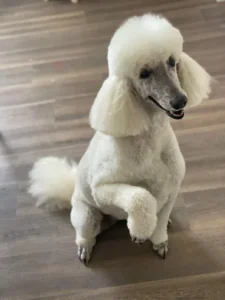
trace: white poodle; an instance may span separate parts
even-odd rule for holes
[[[151,240],[154,249],[161,257],[165,258],[168,248],[167,224],[185,173],[185,163],[169,119],[182,119],[184,115],[184,107],[196,105],[209,95],[210,87],[210,77],[203,68],[183,51],[183,39],[181,33],[164,18],[156,15],[148,14],[143,16],[130,18],[116,31],[110,43],[108,51],[108,59],[109,75],[103,84],[93,104],[90,115],[90,123],[96,132],[78,166],[74,164],[70,165],[65,159],[50,157],[40,159],[34,166],[30,174],[31,182],[30,193],[38,199],[38,206],[57,208],[70,207],[72,198],[71,222],[76,231],[76,243],[78,247],[78,256],[85,264],[89,261],[98,234],[117,220],[126,219],[128,228],[133,241],[142,243],[147,240]],[[103,220],[108,219],[108,223]]]

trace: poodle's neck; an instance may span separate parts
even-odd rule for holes
[[[170,119],[168,115],[167,115],[165,111],[158,109],[154,109],[149,111],[149,124],[148,129],[135,136],[130,136],[122,138],[123,139],[130,139],[134,141],[138,142],[138,140],[150,140],[154,143],[155,143],[163,137],[168,132],[168,128],[171,127],[170,123]]]
[[[161,149],[164,139],[165,141],[168,137],[171,127],[169,120],[169,115],[168,117],[165,111],[158,111],[156,112],[151,112],[151,114],[149,114],[150,120],[148,129],[145,130],[134,136],[130,136],[118,138],[110,137],[114,139],[116,145],[123,146],[123,148],[126,144],[128,149],[136,149],[140,155],[143,150],[143,154],[145,152],[147,148],[152,147],[155,149]]]
[[[147,101],[143,101],[143,99],[136,95],[137,99],[145,112],[147,112],[148,123],[147,127],[149,128],[146,131],[147,133],[152,135],[156,135],[156,136],[161,133],[169,126],[170,126],[170,118],[164,110],[159,107],[154,103],[151,101],[145,102]],[[142,135],[143,131],[141,134]]]
[[[154,105],[152,105],[149,109],[148,116],[149,114],[149,128],[148,132],[152,135],[157,135],[164,131],[168,126],[170,126],[170,119],[166,112]]]

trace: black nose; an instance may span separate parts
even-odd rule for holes
[[[180,110],[184,108],[186,106],[187,102],[187,97],[185,95],[181,95],[183,96],[180,96],[171,101],[170,102],[171,107],[175,110]]]

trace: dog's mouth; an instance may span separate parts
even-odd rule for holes
[[[166,112],[168,115],[169,116],[174,119],[178,119],[176,120],[181,119],[184,117],[184,111],[182,108],[181,110],[175,111],[166,111]]]
[[[160,108],[166,112],[168,116],[174,119],[179,120],[177,119],[182,119],[184,116],[184,109],[178,110],[168,110],[162,107],[153,97],[149,96],[148,95],[148,99],[149,99]]]

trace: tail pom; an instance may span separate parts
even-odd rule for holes
[[[75,185],[76,174],[77,166],[75,163],[70,164],[65,158],[51,157],[42,158],[35,163],[32,169],[29,174],[30,182],[30,186],[28,192],[35,198],[37,198],[36,206],[46,208],[50,210],[58,210],[62,209],[71,208],[71,200]]]

